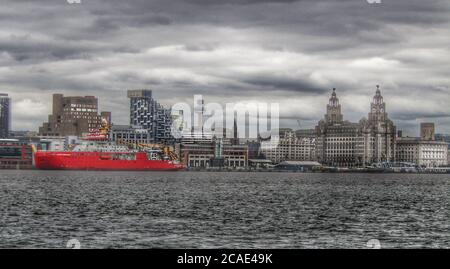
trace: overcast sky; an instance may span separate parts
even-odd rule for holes
[[[450,133],[450,6],[448,0],[382,0],[382,4],[368,4],[366,0],[276,0],[82,0],[81,4],[70,4],[65,0],[0,0],[0,91],[11,95],[13,99],[13,130],[36,130],[51,111],[51,94],[57,92],[67,95],[95,95],[100,98],[100,109],[113,111],[113,122],[127,125],[129,108],[125,90],[135,88],[154,89],[154,96],[167,107],[177,102],[192,102],[193,94],[203,94],[206,102],[232,102],[250,100],[280,103],[281,125],[297,128],[297,119],[301,120],[303,127],[311,127],[324,115],[331,88],[337,88],[346,120],[357,121],[367,115],[376,84],[380,85],[391,117],[397,126],[411,135],[417,135],[420,121],[432,121],[437,123],[438,132]]]

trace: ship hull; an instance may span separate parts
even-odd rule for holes
[[[184,169],[184,166],[167,160],[147,160],[147,153],[113,153],[91,152],[38,152],[35,153],[34,159],[36,168],[44,170],[83,170],[106,171],[175,171]]]

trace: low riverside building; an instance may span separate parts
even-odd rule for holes
[[[234,139],[224,138],[217,138],[210,134],[202,132],[202,134],[186,136],[181,139],[180,148],[180,154],[182,162],[188,167],[193,168],[208,168],[212,167],[225,168],[246,168],[248,165],[249,154],[248,145],[240,144],[235,144]]]
[[[312,171],[321,167],[321,164],[317,162],[311,161],[284,161],[275,166],[275,170],[283,170],[292,171],[307,172]]]
[[[405,138],[397,138],[397,149],[396,153],[397,157],[397,161],[402,162],[411,162],[423,167],[439,167],[448,165],[448,150],[449,144],[444,141],[440,141],[426,140],[419,138],[403,137]]]
[[[260,169],[264,169],[273,168],[274,166],[273,162],[271,160],[265,159],[249,159],[248,164],[249,162],[249,168]]]
[[[223,145],[221,151],[221,155],[217,155],[217,142],[210,144],[202,144],[198,143],[192,144],[181,144],[181,155],[182,161],[187,167],[196,168],[222,167],[223,168],[246,168],[248,165],[248,145]]]
[[[0,139],[0,169],[33,169],[33,150],[31,144],[27,142],[22,142],[16,139]]]

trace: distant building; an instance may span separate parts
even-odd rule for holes
[[[7,96],[9,95],[0,93],[0,138],[8,138],[11,126],[11,99]]]
[[[407,162],[414,163],[421,166],[428,167],[433,167],[448,166],[448,151],[449,145],[447,142],[441,141],[424,140],[420,138],[413,138],[407,137],[405,138],[401,138],[397,140],[397,149],[396,153],[398,162]]]
[[[428,123],[421,123],[420,126],[420,131],[421,139],[424,140],[435,140],[435,125],[434,123],[430,123],[426,122]]]
[[[213,133],[203,132],[196,135],[190,135],[182,138],[180,145],[180,154],[182,162],[189,167],[194,168],[207,168],[211,167],[232,168],[244,168],[248,166],[249,152],[248,145],[241,144],[237,145],[233,144],[233,138],[216,138]]]
[[[385,104],[378,85],[377,87],[376,93],[371,104],[371,108],[367,120],[364,118],[359,122],[362,134],[364,138],[363,157],[363,163],[368,164],[383,162],[390,162],[395,161],[395,150],[397,133],[395,124],[389,119]]]
[[[172,119],[171,110],[165,108],[155,100],[152,98],[152,91],[143,89],[144,90],[128,90],[128,97],[130,100],[130,125],[147,130],[148,130],[150,137],[150,143],[170,144],[173,143],[174,139],[171,133]]]
[[[315,138],[311,138],[307,137],[299,138],[295,135],[297,134],[291,130],[289,130],[282,134],[276,144],[266,144],[261,147],[261,152],[263,156],[268,159],[275,163],[278,163],[284,161],[310,161],[316,159],[315,152],[316,143],[315,142]]]
[[[321,167],[321,164],[317,162],[313,161],[283,161],[274,167],[276,171],[277,170],[297,171],[306,172],[313,171],[313,170]]]
[[[436,134],[435,136],[435,140],[438,141],[443,141],[448,143],[449,144],[448,151],[449,149],[448,154],[448,164],[450,167],[450,134]]]
[[[352,167],[363,166],[378,162],[395,161],[395,152],[396,128],[393,123],[388,117],[386,110],[386,105],[381,94],[379,87],[377,86],[376,93],[371,104],[371,109],[368,116],[368,119],[364,118],[358,123],[352,123],[344,120],[342,113],[340,103],[334,88],[327,108],[327,112],[323,120],[320,121],[316,128],[317,138],[316,152],[318,161],[323,164],[332,166],[343,167]]]
[[[99,116],[98,111],[98,100],[95,96],[75,97],[65,97],[61,94],[53,94],[53,109],[52,113],[48,118],[48,122],[45,122],[42,127],[39,128],[39,136],[58,136],[62,137],[69,136],[78,136],[80,137],[87,133],[94,132],[101,128],[102,120],[104,119],[109,122],[111,122],[111,112],[102,112]]]
[[[248,149],[247,145],[223,145],[223,148],[221,150],[221,156],[217,156],[216,151],[216,143],[211,144],[207,143],[203,144],[195,143],[197,144],[185,144],[181,146],[181,150],[182,162],[189,167],[197,167],[206,168],[211,167],[234,168],[244,168],[248,166]]]
[[[248,147],[249,155],[249,159],[264,159],[265,157],[261,150],[261,142],[257,141],[247,141],[246,143]]]
[[[295,131],[295,134],[297,138],[308,138],[315,139],[317,134],[315,129],[300,129]]]
[[[27,142],[23,142],[16,139],[0,139],[0,169],[33,169],[33,153],[31,144]]]
[[[327,112],[323,120],[319,121],[316,130],[317,134],[316,149],[317,160],[323,164],[332,166],[349,167],[361,165],[363,164],[363,153],[364,139],[361,134],[359,124],[346,121],[344,121],[340,103],[334,88],[331,97],[327,106]]]
[[[114,141],[131,145],[142,144],[149,144],[154,143],[154,138],[150,130],[142,128],[141,126],[119,125],[114,125],[111,127],[110,136],[111,140]]]

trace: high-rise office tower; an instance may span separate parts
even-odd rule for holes
[[[11,101],[10,97],[6,94],[4,94],[0,93],[0,138],[5,138],[9,137],[10,128],[11,124]]]

